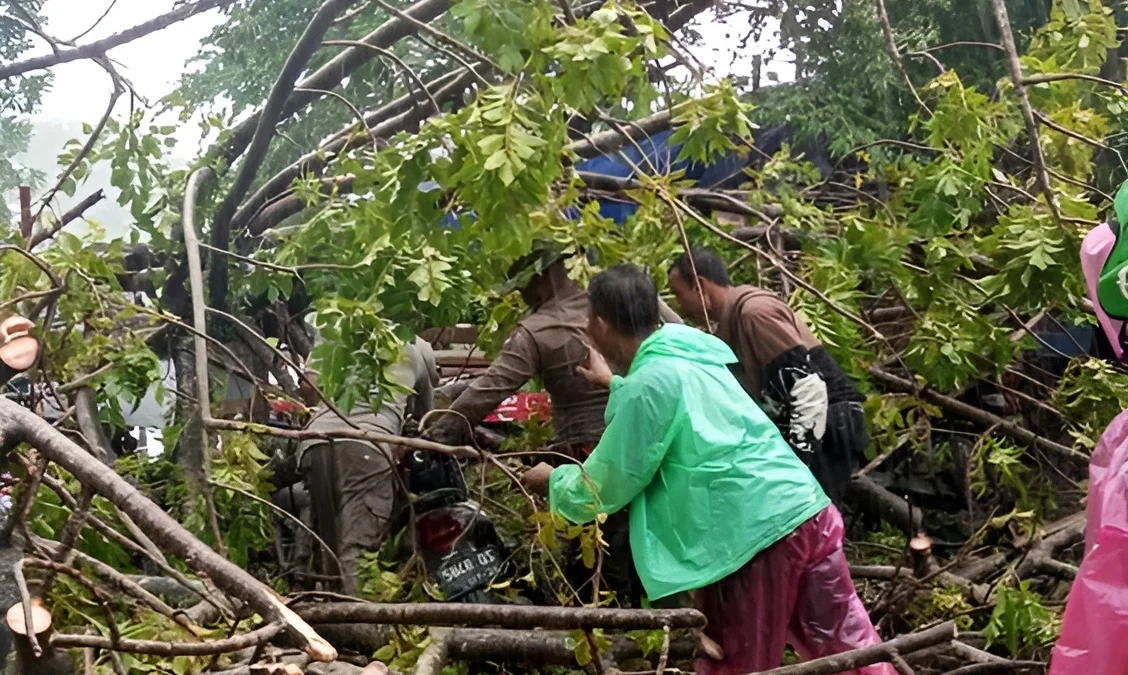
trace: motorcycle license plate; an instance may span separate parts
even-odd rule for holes
[[[467,548],[454,551],[440,562],[437,574],[439,584],[445,595],[452,601],[474,590],[485,586],[500,572],[503,560],[499,552],[493,545],[481,549]]]

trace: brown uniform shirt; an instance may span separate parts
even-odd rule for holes
[[[482,376],[478,377],[450,408],[463,416],[472,424],[476,424],[533,377],[540,377],[551,399],[556,439],[561,442],[583,444],[598,442],[605,427],[604,414],[609,392],[587,382],[575,369],[587,359],[586,333],[590,304],[586,292],[577,287],[546,303],[524,318],[507,340],[501,352]],[[449,441],[459,437],[466,428],[466,421],[457,415],[447,414],[437,420],[429,431],[430,437]]]
[[[755,399],[763,400],[764,379],[768,365],[782,354],[798,346],[814,349],[821,345],[806,325],[787,304],[770,291],[750,286],[731,287],[717,315],[711,318],[718,323],[716,335],[732,348],[741,365],[746,380],[742,383]]]

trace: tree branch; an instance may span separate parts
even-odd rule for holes
[[[79,551],[71,550],[68,554],[79,564],[89,566],[95,573],[111,584],[119,591],[131,595],[154,611],[183,627],[193,638],[198,636],[197,629],[183,612],[175,610],[155,595],[146,590],[138,583],[105,563]],[[62,546],[55,542],[35,537],[32,542],[56,557],[64,552]]]
[[[193,349],[197,395],[196,410],[198,417],[204,483],[199,487],[204,498],[209,523],[216,548],[222,555],[226,555],[224,540],[219,527],[214,498],[208,479],[210,475],[211,452],[206,423],[210,416],[211,401],[206,338],[206,307],[204,295],[199,242],[195,222],[196,202],[203,185],[215,175],[211,168],[202,168],[192,173],[187,183],[182,214],[182,228],[189,271],[189,279],[194,330],[193,335]]]
[[[93,150],[103,132],[124,89],[121,80],[116,71],[104,58],[101,62],[104,68],[111,78],[113,87],[106,110],[98,123],[92,131],[87,141],[77,154],[60,175],[55,185],[41,200],[40,206],[32,221],[38,221],[40,216],[76,169]]]
[[[757,675],[832,675],[858,669],[873,664],[891,661],[894,656],[904,655],[943,643],[953,641],[956,637],[956,625],[952,622],[947,622],[929,630],[910,634],[876,645],[802,663],[761,672]]]
[[[868,370],[875,380],[896,391],[917,395],[931,403],[937,405],[961,416],[989,427],[994,426],[1016,440],[1063,457],[1082,462],[1088,462],[1089,456],[1074,449],[1046,439],[1019,425],[930,389],[919,389],[910,381],[892,374],[877,366],[871,366]]]
[[[317,90],[332,90],[373,57],[373,53],[367,49],[353,48],[345,51],[332,59],[316,71],[296,84],[299,88]],[[222,142],[208,154],[210,159],[221,159],[230,164],[252,140],[262,114],[260,110],[233,128]],[[360,41],[376,47],[389,48],[401,39],[414,33],[416,29],[413,24],[398,18],[391,18]],[[449,8],[452,0],[419,0],[404,12],[419,21],[430,21],[438,17]],[[301,94],[291,96],[285,108],[283,118],[301,109],[310,103],[317,95]]]
[[[303,71],[337,16],[355,0],[325,0],[320,7],[291,51],[258,117],[255,132],[228,194],[218,209],[212,223],[211,246],[227,251],[230,245],[230,224],[238,206],[251,186],[266,155],[279,123],[283,119],[289,99]],[[228,290],[228,260],[221,256],[212,260],[209,275],[211,301],[216,308],[225,309]]]
[[[372,0],[386,11],[395,16],[414,25],[416,29],[424,31],[441,40],[450,44],[474,59],[482,61],[498,72],[504,72],[498,65],[486,56],[454,37],[396,8],[384,0]]]
[[[910,92],[917,103],[927,114],[932,115],[931,110],[920,97],[905,68],[898,49],[890,20],[883,0],[875,0],[887,51],[895,69],[904,81]]]
[[[295,609],[300,616],[314,624],[364,623],[434,626],[493,626],[512,629],[539,628],[550,630],[582,630],[600,628],[623,630],[660,629],[668,625],[671,629],[698,628],[705,626],[705,617],[695,609],[653,610],[639,610],[500,605],[479,605],[455,603],[416,603],[386,604],[363,602],[347,603],[326,603],[305,606]]]
[[[257,223],[251,227],[258,214],[268,207],[271,199],[289,189],[297,177],[308,173],[319,174],[332,158],[348,148],[356,125],[352,124],[317,149],[300,158],[288,167],[265,182],[240,208],[232,219],[232,231],[241,231],[249,227],[252,235],[260,235],[270,228]],[[428,114],[416,106],[413,96],[406,95],[364,116],[374,137],[386,138],[426,119]],[[441,102],[457,97],[471,82],[473,76],[463,71],[439,78],[428,86],[437,88],[432,96]]]
[[[462,459],[481,460],[483,456],[481,452],[468,446],[450,446],[418,438],[405,437],[356,429],[342,429],[330,431],[282,429],[260,424],[254,424],[237,421],[212,418],[207,423],[211,428],[273,436],[295,440],[325,440],[344,439],[361,440],[379,444],[392,444],[415,449],[443,454]]]
[[[1054,74],[1039,74],[1026,77],[1022,79],[1022,84],[1028,86],[1034,86],[1042,84],[1071,80],[1076,80],[1092,82],[1115,88],[1124,94],[1128,94],[1128,86],[1109,80],[1103,78],[1085,74],[1075,73],[1056,73]]]
[[[84,215],[85,211],[104,199],[104,191],[99,189],[68,210],[52,227],[34,234],[28,244],[28,250],[33,249],[41,243],[54,237],[66,226]]]
[[[24,442],[36,449],[49,460],[69,471],[79,482],[121,508],[143,528],[154,541],[198,571],[204,574],[230,595],[245,602],[267,621],[284,623],[288,631],[315,660],[330,661],[336,658],[336,650],[284,604],[274,591],[202,543],[162,509],[147,498],[116,473],[83,450],[34,413],[5,398],[0,397],[0,447],[11,447],[18,442]]]
[[[129,639],[113,640],[100,636],[57,633],[51,636],[49,643],[52,647],[69,648],[92,648],[169,657],[180,656],[204,656],[225,654],[264,644],[280,634],[285,627],[282,623],[276,622],[245,634],[225,639],[191,643],[178,643]]]
[[[396,63],[410,81],[415,83],[422,95],[428,99],[436,115],[441,114],[441,108],[435,99],[429,92],[426,86],[416,72],[408,66],[405,62],[389,50],[378,47],[364,42],[347,40],[333,40],[322,43],[328,46],[346,46],[372,50],[375,53]],[[360,118],[362,126],[367,126],[362,115],[355,113]],[[409,87],[408,94],[413,93]]]
[[[0,79],[6,79],[35,70],[47,69],[60,64],[102,56],[109,50],[138,39],[208,10],[232,4],[235,0],[202,0],[196,4],[183,5],[161,16],[95,42],[74,49],[58,51],[52,54],[28,59],[0,66]]]
[[[1044,155],[1041,147],[1037,121],[1025,87],[1020,58],[1016,48],[1005,0],[991,0],[1000,33],[1000,41],[1007,58],[1010,74],[1019,102],[1031,146],[1032,159],[1034,164],[1037,184],[1045,199],[1049,208],[1057,223],[1062,224],[1063,220],[1050,184]]]

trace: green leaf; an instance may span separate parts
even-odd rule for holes
[[[504,149],[498,149],[491,155],[487,159],[483,166],[484,170],[491,171],[496,170],[507,164],[509,160],[508,156]]]

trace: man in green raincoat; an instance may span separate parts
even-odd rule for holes
[[[634,266],[620,265],[600,273],[590,284],[589,334],[595,346],[580,372],[593,383],[609,388],[605,433],[583,466],[535,467],[524,476],[527,487],[548,493],[551,508],[572,522],[585,523],[630,505],[630,541],[639,576],[651,601],[691,591],[710,622],[705,634],[725,652],[720,660],[701,658],[696,666],[699,675],[757,672],[779,666],[787,643],[808,659],[880,643],[851,580],[842,548],[843,530],[841,516],[771,421],[750,400],[728,366],[737,358],[721,340],[685,325],[661,325],[654,281]],[[882,664],[853,671],[863,675],[895,675],[891,665]]]

